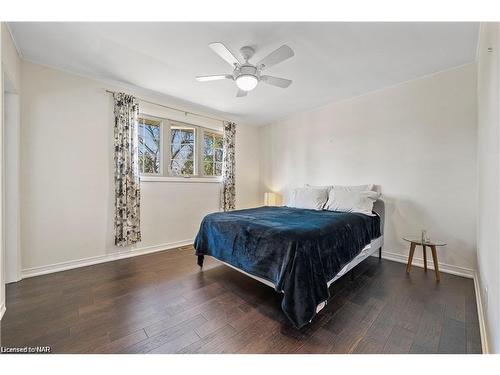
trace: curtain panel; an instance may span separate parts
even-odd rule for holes
[[[235,144],[236,124],[232,122],[224,122],[223,127],[223,154],[222,177],[221,209],[224,211],[235,210]]]
[[[114,129],[114,153],[115,171],[114,175],[115,189],[115,220],[114,224],[115,232],[115,246],[128,246],[141,241],[140,222],[140,180],[138,158],[138,120],[139,106],[135,97],[122,93],[114,93],[114,114],[115,118]]]

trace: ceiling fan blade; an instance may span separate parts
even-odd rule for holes
[[[242,62],[237,59],[232,52],[230,52],[228,48],[223,44],[219,42],[217,42],[209,44],[209,47],[223,59],[227,62],[232,66],[234,67],[234,64],[241,64]]]
[[[233,76],[231,75],[211,75],[207,76],[197,76],[196,79],[197,81],[202,82],[212,81],[226,79],[233,79]]]
[[[236,95],[236,97],[243,97],[247,96],[247,93],[249,92],[239,89]]]
[[[279,63],[293,56],[294,56],[294,52],[288,45],[283,45],[277,49],[258,62],[256,65],[257,66],[263,65],[262,69],[264,69]]]
[[[262,81],[268,84],[283,88],[287,88],[292,82],[292,80],[285,79],[272,76],[264,75],[262,76],[261,77],[261,81]]]

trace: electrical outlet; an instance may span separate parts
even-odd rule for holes
[[[484,310],[487,311],[488,307],[488,289],[489,288],[485,287],[483,289],[483,300]]]

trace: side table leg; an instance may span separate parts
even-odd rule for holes
[[[409,273],[411,268],[412,262],[413,257],[416,245],[416,244],[412,242],[410,246],[410,250],[406,272]]]
[[[427,246],[423,245],[423,251],[424,267],[424,272],[427,272],[427,262],[426,247]]]
[[[437,282],[441,281],[440,280],[440,274],[439,270],[437,254],[435,246],[431,246],[431,248],[433,259],[435,271],[436,279]]]

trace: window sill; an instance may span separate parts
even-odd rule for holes
[[[185,183],[222,183],[222,177],[176,177],[154,176],[141,176],[140,178],[141,182],[173,182],[180,183],[178,182]]]

